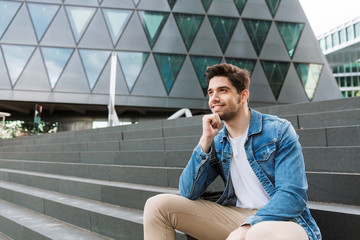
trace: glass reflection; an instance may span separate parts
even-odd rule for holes
[[[149,55],[149,53],[135,52],[118,52],[118,58],[128,86],[129,92],[131,92],[140,73],[143,67],[143,66]]]
[[[78,43],[81,37],[89,23],[90,23],[91,19],[95,12],[95,8],[78,7],[74,7],[66,6],[66,10],[69,17],[70,24],[73,31],[76,42]]]
[[[180,32],[183,40],[188,51],[190,49],[193,42],[197,33],[202,22],[204,17],[203,15],[187,14],[178,13],[174,13],[175,20],[179,29]]]
[[[93,89],[110,55],[110,51],[90,50],[85,50],[81,49],[82,50],[79,50],[80,54],[83,64],[88,80],[91,89]]]
[[[169,15],[170,14],[166,12],[162,12],[142,11],[138,11],[139,15],[141,19],[143,26],[151,48],[153,47]]]
[[[20,2],[1,1],[0,2],[0,38],[1,38],[8,26],[14,17],[19,8],[21,4]]]
[[[41,51],[44,59],[45,64],[48,74],[51,86],[51,88],[54,88],[59,78],[70,58],[74,50],[75,49],[65,48],[57,48],[45,47],[41,47]]]
[[[279,31],[285,44],[288,51],[290,57],[292,58],[295,50],[297,46],[299,39],[303,29],[304,25],[303,23],[298,23],[280,22],[276,22]]]
[[[103,9],[104,14],[107,25],[111,35],[112,40],[114,45],[116,44],[126,25],[133,11],[129,10],[109,9]]]
[[[271,21],[262,20],[254,19],[243,19],[243,22],[251,41],[255,50],[258,56],[260,53],[271,25]]]
[[[267,78],[273,93],[276,99],[278,99],[279,95],[285,79],[287,73],[289,68],[290,64],[289,62],[281,62],[265,61],[261,61],[262,66],[265,74]]]
[[[238,18],[223,17],[213,16],[208,16],[209,19],[215,34],[219,44],[224,53],[226,49],[234,31],[238,21]]]
[[[320,77],[323,66],[322,64],[314,64],[300,63],[296,63],[294,64],[305,91],[307,96],[310,101],[312,100]]]
[[[38,41],[40,41],[43,36],[49,25],[53,19],[59,8],[59,6],[57,5],[43,4],[32,3],[28,3],[28,6],[30,14],[35,30]]]

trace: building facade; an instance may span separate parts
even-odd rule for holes
[[[333,74],[337,82],[342,94],[344,98],[351,97],[360,97],[360,16],[335,28],[323,34],[318,37],[319,43],[324,54],[328,60],[330,67],[332,68]]]
[[[117,53],[116,74],[116,109],[120,117],[133,109],[145,115],[160,110],[170,113],[177,109],[186,107],[194,111],[204,111],[208,109],[206,92],[207,88],[203,74],[207,66],[223,62],[231,63],[251,71],[252,75],[251,92],[251,106],[258,106],[327,100],[342,97],[331,71],[314,35],[298,0],[116,0],[26,0],[20,1],[0,0],[0,108],[18,113],[27,113],[34,103],[44,104],[44,113],[62,118],[58,111],[65,109],[86,116],[90,111],[106,113],[109,100],[110,58],[112,51]]]

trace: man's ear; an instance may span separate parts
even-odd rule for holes
[[[241,95],[241,99],[247,101],[248,103],[249,99],[249,94],[250,94],[248,89],[246,89],[242,91]]]

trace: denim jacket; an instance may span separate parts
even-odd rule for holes
[[[270,198],[269,202],[265,206],[258,210],[256,214],[249,217],[245,222],[238,225],[249,224],[253,225],[262,221],[293,221],[299,224],[304,228],[308,235],[310,240],[321,240],[321,234],[319,229],[311,215],[307,203],[307,195],[306,193],[308,185],[305,173],[305,167],[301,147],[296,133],[289,121],[270,115],[262,114],[250,108],[251,112],[250,124],[247,137],[245,143],[245,149],[248,160],[251,167]],[[206,190],[210,183],[212,183],[218,175],[215,169],[209,165],[211,151],[216,151],[217,157],[221,162],[227,181],[225,189],[222,195],[217,201],[218,204],[225,205],[235,205],[237,200],[232,183],[229,169],[232,151],[230,140],[225,126],[214,139],[215,149],[211,149],[208,154],[202,152],[200,145],[196,145],[190,160],[180,177],[179,186],[180,194],[184,197],[194,200],[199,198]]]

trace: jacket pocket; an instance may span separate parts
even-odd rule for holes
[[[276,149],[276,145],[275,142],[271,142],[266,144],[265,144],[261,146],[256,150],[254,152],[254,156],[256,161],[261,162],[267,161],[272,159],[274,158],[274,154]]]

